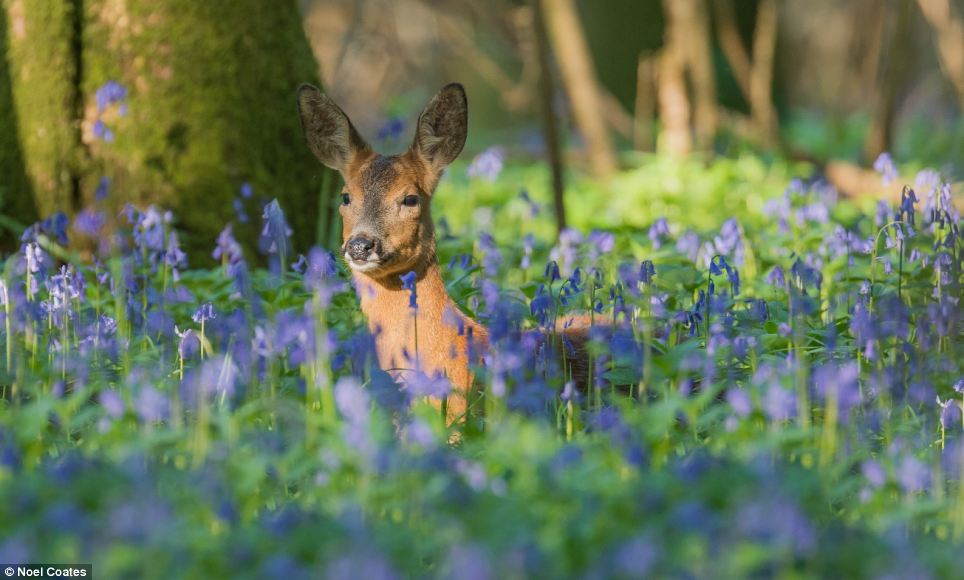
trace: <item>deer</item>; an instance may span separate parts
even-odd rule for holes
[[[364,140],[341,108],[319,89],[306,83],[298,89],[298,107],[307,147],[322,164],[339,172],[344,181],[339,209],[343,223],[341,254],[350,270],[361,307],[373,335],[379,366],[401,383],[413,372],[446,376],[454,389],[445,401],[447,422],[463,422],[476,389],[473,368],[481,364],[490,339],[486,328],[463,313],[448,294],[438,262],[431,201],[443,172],[461,153],[468,133],[468,103],[463,85],[452,82],[433,96],[417,119],[413,142],[403,154],[379,155]],[[567,330],[583,352],[587,328],[582,324]]]

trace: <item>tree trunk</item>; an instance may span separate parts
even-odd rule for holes
[[[559,142],[558,124],[554,109],[554,86],[548,37],[540,1],[534,0],[533,5],[534,11],[533,26],[538,64],[538,77],[539,105],[543,128],[543,135],[547,150],[551,174],[553,198],[558,235],[567,227],[566,211],[564,196],[563,163]]]
[[[906,51],[904,47],[909,45],[911,6],[911,0],[894,0],[896,7],[888,6],[887,24],[888,28],[887,39],[883,47],[884,53],[882,57],[875,92],[871,122],[864,144],[864,158],[867,163],[871,163],[882,153],[891,149],[893,127],[897,106],[897,93],[906,70]]]
[[[319,192],[324,171],[304,145],[295,104],[295,91],[301,82],[319,83],[318,69],[306,39],[296,1],[232,0],[3,0],[8,19],[13,92],[17,106],[20,139],[40,213],[60,210],[71,212],[96,203],[111,216],[127,201],[138,205],[155,203],[174,211],[175,220],[195,264],[208,260],[219,230],[232,219],[239,237],[251,249],[259,229],[261,202],[277,197],[286,211],[298,246],[303,248],[315,240]],[[123,102],[99,107],[94,94],[109,80],[122,84],[128,92]],[[254,198],[240,200],[250,221],[240,225],[233,204],[245,182],[253,187]],[[108,199],[95,202],[95,191],[103,176],[111,180]],[[104,139],[103,125],[112,133],[114,139]]]
[[[32,190],[36,207],[42,217],[57,211],[73,212],[77,192],[75,165],[79,144],[78,124],[76,118],[78,95],[77,20],[76,3],[70,0],[3,0],[7,29],[7,58],[13,98],[13,110],[5,113],[15,117],[18,141],[30,187],[29,191],[20,186],[16,195],[21,198]]]
[[[681,46],[678,39],[679,29],[668,20],[666,31],[666,39],[659,57],[659,65],[657,82],[661,129],[658,141],[658,149],[673,155],[686,155],[692,150],[692,139],[690,133],[690,108],[685,79],[685,64]]]
[[[753,120],[757,132],[764,143],[772,144],[776,136],[776,115],[771,96],[778,27],[778,16],[776,0],[761,0],[758,9],[753,40],[753,54],[749,80],[749,98]]]
[[[918,0],[918,4],[926,19],[936,33],[935,41],[942,68],[945,74],[955,88],[959,101],[961,110],[964,111],[964,14],[954,14],[950,0]]]
[[[13,93],[12,81],[8,59],[8,25],[6,4],[0,8],[0,125],[3,129],[0,133],[0,200],[0,215],[4,219],[0,226],[0,250],[7,252],[11,251],[17,246],[19,228],[28,225],[37,219],[31,183],[26,171],[19,135],[19,125]]]
[[[585,141],[585,146],[591,169],[597,178],[606,178],[616,170],[618,165],[615,152],[606,129],[597,79],[589,50],[576,9],[574,0],[541,0],[546,24],[563,81],[572,106],[575,122]]]
[[[674,44],[674,50],[682,60],[684,70],[688,72],[693,91],[693,122],[697,144],[702,149],[710,147],[717,128],[718,121],[716,89],[710,39],[708,9],[702,0],[663,0],[664,13],[666,18],[667,40]]]
[[[634,122],[633,141],[635,149],[641,151],[653,151],[652,127],[654,119],[655,99],[655,67],[657,60],[652,54],[640,54],[637,65],[637,75],[636,92],[634,102]]]

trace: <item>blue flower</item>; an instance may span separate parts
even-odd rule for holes
[[[664,218],[658,218],[651,226],[648,231],[648,235],[654,249],[660,249],[663,241],[669,237],[670,232],[667,220]]]
[[[375,138],[379,141],[393,141],[399,139],[403,134],[405,130],[405,120],[396,116],[392,116],[386,120],[386,121],[378,130]]]
[[[203,303],[196,311],[191,318],[195,321],[193,322],[200,324],[208,320],[216,319],[216,314],[211,303]]]
[[[275,198],[264,207],[263,216],[264,223],[259,243],[260,250],[270,255],[279,255],[282,259],[282,263],[289,252],[289,239],[293,233],[278,202]]]
[[[109,193],[110,180],[107,176],[102,176],[99,181],[98,185],[95,191],[95,200],[100,201],[106,198]]]
[[[881,177],[883,185],[888,185],[898,178],[898,171],[889,153],[885,152],[880,154],[873,164],[874,170],[881,174]]]
[[[400,275],[403,289],[410,291],[409,298],[409,306],[413,309],[417,309],[417,277],[415,271],[411,271],[407,273]]]
[[[115,81],[110,80],[96,90],[95,97],[98,113],[102,113],[106,108],[112,104],[119,103],[127,98],[127,88]]]
[[[505,152],[504,148],[498,146],[494,146],[487,149],[475,157],[467,170],[468,177],[480,177],[490,181],[495,181],[502,171],[504,164]]]

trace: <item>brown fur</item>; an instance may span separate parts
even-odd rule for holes
[[[360,236],[376,242],[377,265],[348,258],[362,308],[373,332],[380,366],[402,381],[416,368],[430,376],[437,373],[447,376],[456,390],[448,401],[448,418],[454,421],[465,417],[474,385],[472,366],[482,361],[469,359],[488,347],[488,331],[464,315],[448,295],[437,262],[435,232],[429,204],[443,170],[461,151],[467,133],[467,104],[462,86],[453,84],[442,89],[428,104],[418,120],[414,142],[408,151],[395,157],[375,154],[359,135],[343,111],[317,89],[306,84],[299,89],[299,109],[308,146],[321,162],[342,172],[349,203],[339,208],[343,219],[343,239],[346,253],[349,241]],[[573,376],[582,387],[588,382],[586,343],[588,338],[588,324],[577,324],[573,327],[559,330],[567,335],[577,353],[567,361]],[[402,287],[401,274],[416,272],[417,310],[409,308],[410,291]],[[419,204],[410,208],[402,203],[405,197],[418,195]]]

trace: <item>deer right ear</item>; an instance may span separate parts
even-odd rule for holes
[[[298,100],[299,112],[305,137],[310,150],[324,165],[343,172],[355,154],[368,149],[367,145],[354,128],[346,114],[326,95],[317,88],[308,84],[303,84],[298,91]]]

